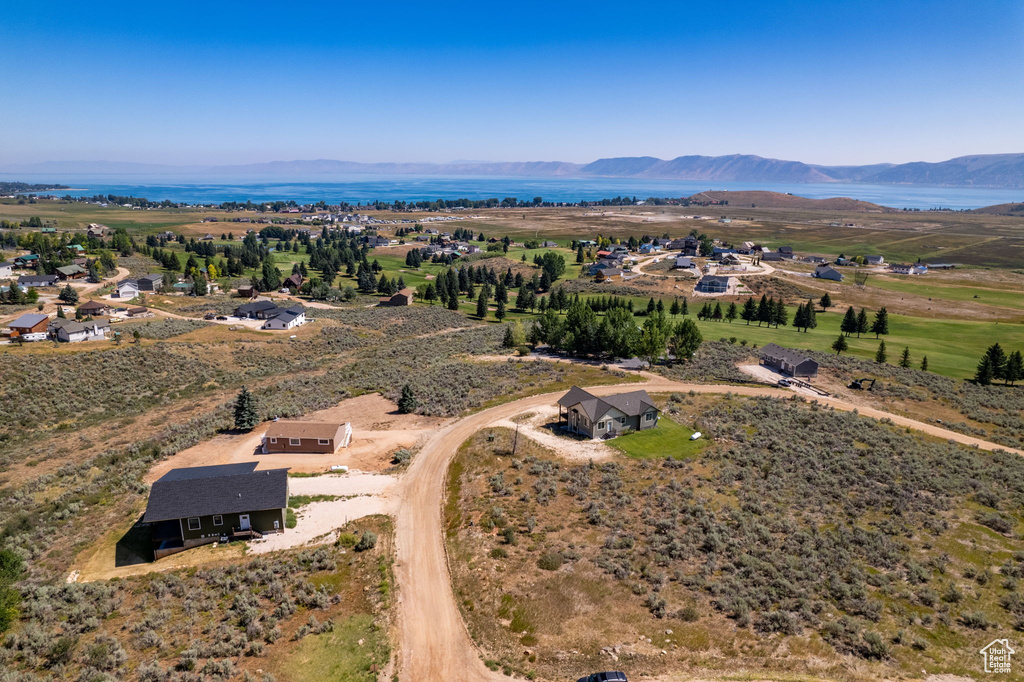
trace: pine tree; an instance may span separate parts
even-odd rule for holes
[[[1024,357],[1019,350],[1012,352],[1007,360],[1004,377],[1008,385],[1012,385],[1016,382],[1024,379]]]
[[[804,329],[805,333],[809,330],[817,327],[816,313],[812,304],[810,298],[805,306],[805,322]]]
[[[987,349],[985,354],[989,359],[992,370],[993,379],[1004,379],[1007,361],[1006,354],[997,342]]]
[[[61,302],[73,305],[79,301],[79,296],[77,291],[68,283],[59,293],[58,298]]]
[[[476,303],[476,316],[483,320],[487,314],[487,305],[486,288],[482,288]]]
[[[646,310],[648,316],[654,313],[656,309],[656,305],[652,296],[647,305]]]
[[[681,307],[678,298],[673,300],[673,301],[670,307],[670,314],[674,317],[679,315],[681,311]]]
[[[877,363],[885,363],[887,360],[887,355],[885,342],[881,341],[876,352],[875,359]]]
[[[856,331],[859,339],[861,334],[869,331],[867,314],[865,309],[861,308],[857,316],[857,327]]]
[[[715,306],[712,313],[712,319],[716,321],[721,321],[723,318],[723,312],[720,303],[716,302]]]
[[[759,328],[763,322],[771,322],[772,306],[769,302],[766,294],[763,294],[761,299],[757,307],[756,318],[759,323]]]
[[[247,387],[243,386],[236,399],[234,411],[234,424],[236,429],[250,431],[262,421],[257,408],[255,397],[248,391]]]
[[[994,372],[992,366],[990,357],[986,353],[983,357],[977,368],[974,381],[980,385],[986,386],[990,384],[994,377]]]
[[[909,347],[905,347],[904,351],[902,353],[901,358],[899,364],[900,368],[909,369],[911,365],[910,360],[910,354]]]
[[[922,359],[920,366],[921,371],[928,371],[928,361],[927,356],[923,356]]]
[[[836,340],[832,344],[831,348],[836,351],[837,356],[842,352],[848,350],[848,343],[845,336],[841,333]]]
[[[857,332],[857,316],[854,307],[849,306],[840,325],[840,330],[847,336]]]
[[[752,297],[748,297],[744,304],[740,317],[749,325],[752,320],[756,319],[757,313],[757,306]]]
[[[57,307],[57,318],[64,319],[66,319],[66,315],[65,315],[63,306],[59,305]]]
[[[771,314],[772,314],[771,322],[777,327],[788,325],[788,311],[782,299],[781,298],[773,303]]]
[[[829,293],[827,291],[821,298],[819,302],[821,306],[823,311],[827,311],[832,305],[832,301]]]
[[[804,328],[807,320],[806,311],[804,305],[800,303],[794,315],[793,326],[798,330]]]
[[[511,324],[505,326],[506,327],[503,339],[502,346],[506,348],[513,348],[516,346],[514,333]]]
[[[681,304],[681,315],[689,315],[688,306],[688,300],[684,297]]]
[[[582,244],[580,244],[577,249],[576,258],[576,263],[580,264],[584,263],[585,258],[584,257],[584,252]]]
[[[876,334],[876,339],[881,335],[889,335],[889,330],[887,309],[883,306],[876,314],[872,325],[870,331]]]
[[[506,305],[504,301],[499,300],[497,303],[495,315],[496,319],[500,322],[505,318],[506,314]]]
[[[738,308],[735,303],[736,302],[731,302],[726,313],[725,317],[728,322],[731,323],[738,317]]]
[[[400,397],[397,404],[399,413],[408,414],[414,412],[418,405],[418,401],[417,401],[410,385],[406,383],[402,388]]]

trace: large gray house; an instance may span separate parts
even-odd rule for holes
[[[819,363],[802,352],[780,346],[774,343],[768,343],[760,349],[760,356],[761,364],[768,366],[795,377],[804,377],[811,378],[817,376]]]
[[[267,533],[284,532],[288,499],[287,468],[255,471],[256,462],[173,469],[156,481],[152,487],[143,521],[151,526],[154,554],[156,559],[200,545],[238,538],[258,538]]]
[[[581,388],[573,386],[558,402],[560,424],[564,416],[567,430],[593,438],[608,438],[620,435],[625,429],[640,430],[654,428],[658,421],[659,411],[646,391],[641,390],[607,396],[602,398],[593,395]]]

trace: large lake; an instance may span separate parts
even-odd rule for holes
[[[54,182],[78,188],[73,191],[57,191],[53,194],[82,196],[113,194],[192,203],[218,203],[226,201],[246,201],[293,200],[301,204],[324,201],[330,204],[344,201],[352,204],[396,200],[413,201],[462,198],[477,199],[514,197],[525,201],[540,196],[546,201],[565,202],[590,201],[619,196],[652,197],[681,197],[705,190],[768,190],[815,198],[845,196],[896,208],[937,208],[970,209],[989,205],[1024,201],[1024,190],[985,189],[898,185],[845,184],[755,183],[603,178],[582,178],[410,175],[326,175],[276,180],[263,176],[236,177],[189,174],[135,175],[64,175],[0,174],[0,180],[37,183]]]

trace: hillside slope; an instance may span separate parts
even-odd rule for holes
[[[851,212],[891,212],[895,210],[878,204],[844,197],[837,197],[822,199],[816,199],[769,191],[705,191],[693,195],[689,198],[694,202],[727,201],[729,207],[742,208],[778,208],[824,210]]]

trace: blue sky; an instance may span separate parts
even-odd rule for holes
[[[184,164],[327,158],[361,161],[558,160],[583,162],[610,156],[750,153],[827,164],[941,160],[966,153],[1024,152],[1024,2],[867,1],[650,3],[560,2],[222,2],[49,2],[29,13],[29,5],[0,0],[0,163],[88,159]]]

